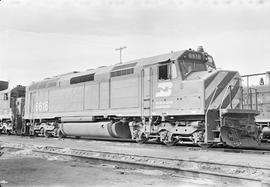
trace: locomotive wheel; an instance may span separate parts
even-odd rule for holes
[[[137,138],[136,137],[136,142],[140,144],[142,144],[146,143],[148,139],[145,134],[146,133],[142,132],[140,133],[139,134]]]
[[[34,131],[33,134],[34,137],[37,137],[38,135],[39,134]]]
[[[7,130],[6,133],[8,136],[12,134],[11,133],[10,130]]]
[[[259,137],[261,141],[262,140],[265,138],[263,134],[261,133]]]
[[[60,139],[65,137],[61,130],[59,130],[58,133],[58,138],[60,138]]]
[[[170,135],[164,140],[163,139],[163,143],[167,146],[173,146],[179,141],[175,138],[174,138],[172,134]]]
[[[41,128],[40,130],[40,134],[41,136],[45,136],[45,132],[44,128]]]
[[[44,136],[47,138],[51,137],[49,136],[51,135],[47,132],[49,131],[44,131]]]
[[[167,146],[173,146],[177,143],[177,139],[175,142],[175,140],[173,141],[164,141],[163,143]]]
[[[162,143],[164,142],[162,142],[160,137],[159,137],[154,140],[158,143],[164,144]]]
[[[2,132],[3,134],[7,134],[7,131],[5,127],[3,127]]]

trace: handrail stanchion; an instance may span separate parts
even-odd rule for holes
[[[252,90],[253,89],[249,88],[249,92],[250,106],[251,111],[253,107],[252,104],[253,106],[252,99]]]
[[[256,88],[255,90],[255,94],[256,108],[257,112],[258,110],[258,97],[257,99],[258,93]]]
[[[230,100],[230,104],[231,110],[233,108],[232,105],[232,92],[231,94],[232,90],[232,86],[230,84],[229,89],[230,93],[229,94]]]
[[[241,106],[242,108],[240,109],[244,109],[244,98],[243,87],[241,87]]]

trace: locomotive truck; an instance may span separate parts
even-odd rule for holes
[[[49,78],[32,84],[26,87],[25,100],[24,129],[28,127],[43,126],[47,124],[54,124],[58,129],[56,134],[60,137],[71,136],[79,137],[88,136],[111,138],[131,138],[140,143],[144,143],[149,140],[161,142],[167,145],[173,145],[177,143],[186,143],[207,146],[215,144],[224,144],[235,147],[243,147],[257,145],[259,141],[259,133],[254,120],[259,111],[243,107],[243,94],[241,84],[241,78],[238,72],[218,70],[211,55],[205,52],[201,46],[196,51],[189,49],[132,61],[80,72],[73,72]]]

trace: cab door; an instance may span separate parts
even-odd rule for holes
[[[33,115],[37,110],[38,108],[38,105],[36,103],[36,94],[37,93],[33,92],[31,93],[30,94],[30,98],[29,113],[32,117]]]
[[[141,97],[141,116],[144,117],[150,118],[151,117],[152,109],[153,90],[153,68],[148,66],[149,67],[144,67],[141,72]]]
[[[155,88],[155,93],[154,95],[155,99],[155,103],[154,107],[155,111],[160,111],[157,113],[163,113],[163,114],[167,113],[169,109],[172,109],[176,97],[173,92],[173,88],[174,84],[173,83],[175,78],[177,78],[177,72],[175,64],[169,61],[165,61],[158,64],[157,69],[157,78],[156,76],[157,82]]]

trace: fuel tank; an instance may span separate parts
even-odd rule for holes
[[[107,121],[103,122],[93,122],[77,123],[75,122],[63,123],[60,125],[60,129],[65,136],[76,136],[91,137],[112,138],[131,138],[131,135],[129,127],[127,123],[118,122],[114,123]]]

